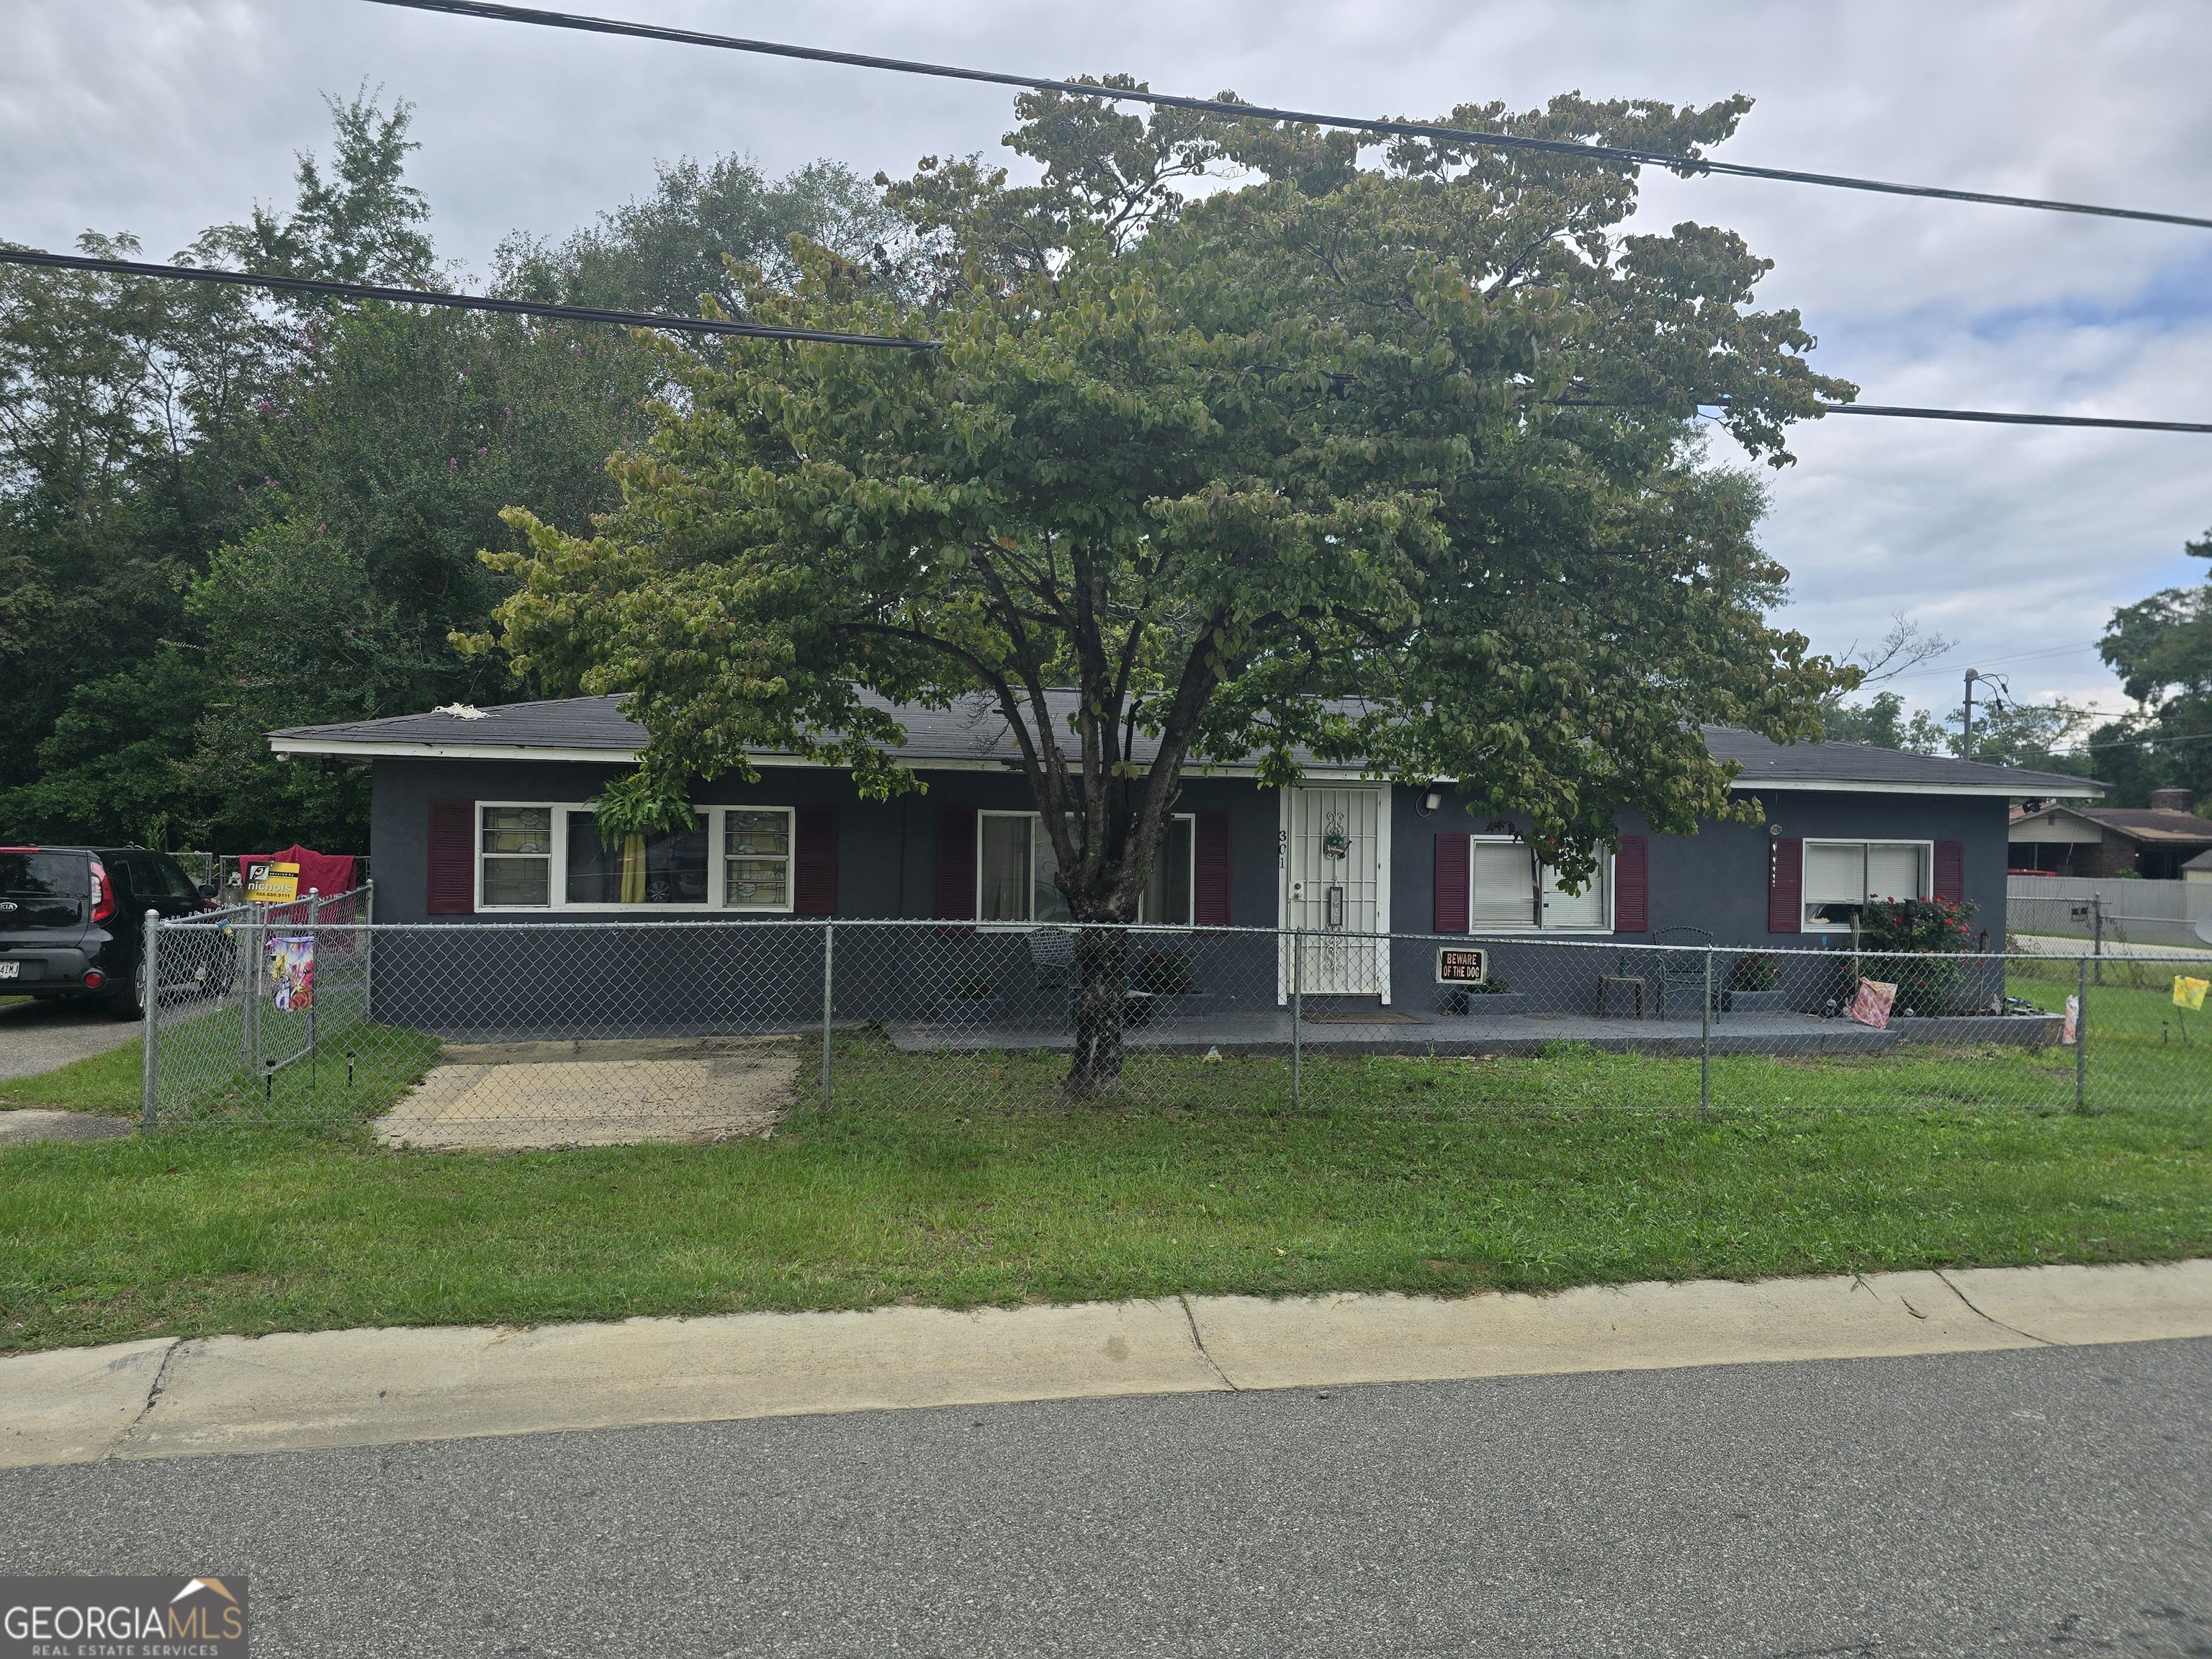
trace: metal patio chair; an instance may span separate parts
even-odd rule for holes
[[[1705,981],[1705,959],[1686,956],[1672,951],[1656,951],[1656,1013],[1663,1019],[1668,1012],[1668,994],[1670,987],[1682,988],[1694,1005],[1703,994]],[[1712,946],[1717,938],[1711,931],[1692,927],[1679,927],[1661,931],[1652,936],[1655,945]],[[1717,981],[1712,990],[1717,1003],[1721,991]]]
[[[1025,937],[1039,1007],[1051,1010],[1064,1017],[1072,1005],[1079,981],[1077,960],[1077,935],[1072,928],[1042,927],[1031,929]]]

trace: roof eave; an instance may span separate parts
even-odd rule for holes
[[[1737,793],[1782,791],[1958,796],[2009,799],[2024,797],[2095,799],[2102,796],[2103,789],[2091,783],[2055,787],[2039,783],[2028,787],[2017,782],[2003,784],[1964,784],[1811,778],[1751,779],[1740,775],[1729,786]]]
[[[362,759],[388,758],[461,759],[482,761],[577,762],[617,765],[635,763],[642,754],[639,750],[507,744],[324,738],[276,733],[268,738],[273,752],[281,755],[319,756]],[[902,757],[906,765],[915,771],[962,771],[1003,774],[1018,771],[1020,763],[1010,757]],[[749,757],[760,767],[842,770],[842,767],[785,754],[756,753]],[[1259,769],[1253,765],[1212,764],[1201,762],[1186,764],[1187,776],[1257,777]],[[1309,763],[1304,769],[1310,775],[1364,778],[1371,775],[1360,768]]]

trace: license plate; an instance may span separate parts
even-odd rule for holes
[[[21,963],[15,961],[0,961],[0,980],[12,980],[18,977]]]

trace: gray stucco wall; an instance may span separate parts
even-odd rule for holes
[[[1649,843],[1649,931],[1600,937],[1567,968],[1558,952],[1540,953],[1502,945],[1492,952],[1500,977],[1547,994],[1547,1003],[1587,1007],[1593,1003],[1595,974],[1614,969],[1618,945],[1655,941],[1672,928],[1696,928],[1712,933],[1716,945],[1739,953],[1831,949],[1832,937],[1768,932],[1769,859],[1771,836],[1958,841],[1963,842],[1966,900],[1976,908],[1972,926],[1988,930],[1991,950],[2002,948],[2007,861],[2008,803],[2001,799],[1911,794],[1775,791],[1767,800],[1769,824],[1708,823],[1692,836],[1653,836]],[[1419,811],[1422,792],[1400,788],[1393,801],[1392,927],[1397,933],[1426,933],[1433,924],[1435,836],[1525,828],[1524,819],[1479,822],[1449,800],[1432,815]],[[1418,1008],[1437,1006],[1432,943],[1398,946],[1392,966],[1395,995]],[[1622,814],[1622,833],[1645,833],[1638,814]],[[1632,963],[1620,963],[1628,972],[1649,971]],[[1676,935],[1666,943],[1701,942]]]
[[[726,779],[694,790],[695,805],[830,805],[839,808],[838,916],[924,919],[936,915],[937,815],[946,807],[1021,811],[1034,808],[1027,784],[1018,775],[959,771],[929,773],[927,793],[909,793],[889,803],[861,801],[847,775],[822,768],[766,768],[757,785]],[[391,758],[374,762],[372,821],[380,921],[426,922],[428,804],[434,799],[586,802],[628,767],[560,762],[474,762]],[[1231,817],[1232,924],[1271,927],[1276,918],[1277,798],[1239,780],[1194,778],[1186,781],[1177,811],[1227,811]],[[653,913],[641,907],[635,915],[697,915],[694,908]],[[526,913],[501,920],[532,921]]]
[[[1769,933],[1767,907],[1770,836],[1857,839],[1960,840],[1965,846],[1966,898],[1975,907],[1974,927],[1989,928],[1993,945],[2002,938],[2006,887],[2008,803],[1999,798],[1776,791],[1767,801],[1768,825],[1706,823],[1694,836],[1652,836],[1650,842],[1650,923],[1654,932],[1689,926],[1713,933],[1720,944],[1763,949],[1816,948],[1818,938]],[[1400,787],[1393,800],[1392,927],[1396,932],[1427,932],[1433,922],[1434,836],[1439,833],[1476,833],[1493,828],[1490,819],[1479,822],[1449,800],[1433,815],[1420,814],[1421,792]],[[1638,814],[1622,814],[1623,833],[1644,833],[1646,826]],[[1517,832],[1526,821],[1516,817],[1500,823]]]
[[[659,929],[624,943],[620,963],[609,960],[605,930],[580,930],[521,951],[512,929],[562,921],[615,921],[606,914],[510,913],[495,917],[428,917],[425,842],[431,799],[586,801],[623,767],[562,762],[464,762],[392,758],[375,762],[372,829],[380,921],[450,923],[485,935],[472,941],[391,941],[379,963],[382,1016],[457,1031],[507,1031],[715,1028],[739,1009],[746,1024],[798,1024],[819,1018],[818,932],[784,927],[785,939],[741,945],[732,930]],[[929,791],[887,803],[861,802],[844,774],[823,769],[768,769],[757,785],[726,780],[696,791],[699,805],[831,805],[839,808],[838,916],[927,919],[935,915],[937,816],[945,806],[1024,810],[1032,804],[1018,775],[973,772],[932,773]],[[1621,950],[1674,927],[1701,927],[1738,952],[1826,948],[1823,938],[1767,932],[1768,828],[1710,823],[1693,837],[1652,836],[1650,845],[1650,933],[1601,937],[1571,955],[1522,943],[1498,945],[1496,971],[1518,986],[1546,988],[1544,1006],[1583,1007]],[[1958,840],[1964,843],[1966,895],[1995,942],[2002,939],[2007,854],[2005,801],[1928,795],[1789,793],[1772,800],[1775,826],[1785,836]],[[896,942],[878,934],[840,959],[840,1017],[925,1013],[957,974],[983,971],[1010,990],[1031,984],[1030,963],[1018,936],[973,936],[952,949],[932,929],[915,929]],[[1231,819],[1231,919],[1237,927],[1271,927],[1278,917],[1279,797],[1241,779],[1188,780],[1179,810],[1228,811]],[[1486,830],[1452,801],[1424,814],[1421,791],[1397,788],[1392,802],[1391,930],[1425,936],[1432,925],[1435,835]],[[1268,940],[1197,942],[1207,990],[1243,1003],[1273,1003],[1273,951]],[[1410,939],[1393,948],[1393,1000],[1414,1010],[1437,1006],[1432,941]],[[700,919],[699,910],[638,908],[620,920]],[[449,1001],[466,987],[471,1010],[462,1016]],[[1641,833],[1642,821],[1626,815],[1622,830]]]

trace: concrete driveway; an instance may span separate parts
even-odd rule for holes
[[[143,1029],[137,1022],[115,1019],[102,1005],[85,1001],[12,999],[0,1001],[0,1079],[31,1076],[117,1048],[137,1036]]]

